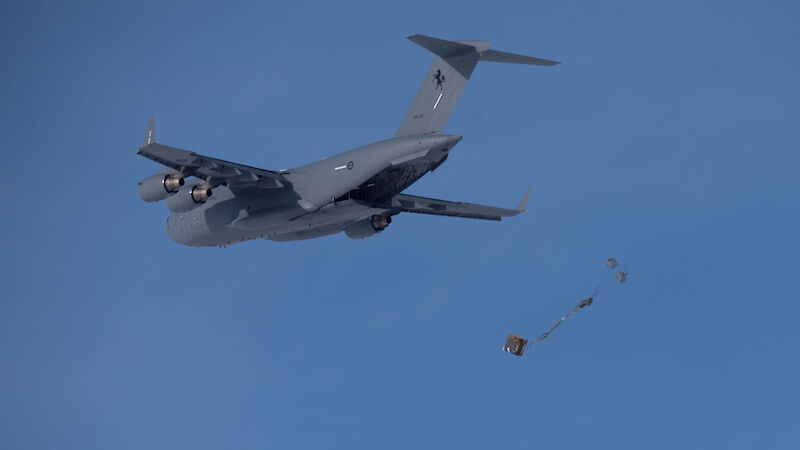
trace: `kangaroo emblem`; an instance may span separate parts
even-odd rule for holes
[[[444,75],[440,72],[442,71],[438,69],[434,75],[432,81],[436,83],[436,85],[435,90],[441,88],[443,91],[443,86],[446,80]]]

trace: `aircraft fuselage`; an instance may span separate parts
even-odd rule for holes
[[[452,148],[461,140],[461,136],[436,133],[431,135],[394,138],[370,144],[306,165],[280,172],[283,177],[291,182],[292,188],[250,190],[239,194],[224,185],[217,186],[208,201],[188,211],[170,213],[166,223],[166,235],[175,242],[191,246],[222,246],[259,238],[280,241],[289,241],[315,238],[343,231],[348,225],[362,218],[385,213],[392,208],[387,201],[443,162]]]

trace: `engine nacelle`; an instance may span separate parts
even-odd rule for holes
[[[178,213],[188,211],[207,201],[212,196],[212,190],[210,186],[200,183],[191,183],[181,187],[176,194],[169,197],[166,202],[167,207],[173,212]]]
[[[346,228],[345,232],[348,237],[352,239],[361,239],[369,237],[378,233],[385,229],[390,224],[392,220],[390,216],[374,215],[369,218],[356,222]]]
[[[160,201],[179,191],[184,184],[184,180],[181,174],[170,169],[166,169],[158,172],[154,175],[144,179],[138,183],[138,192],[141,199],[147,202],[155,202]]]

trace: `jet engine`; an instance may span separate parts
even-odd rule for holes
[[[195,183],[191,183],[180,188],[177,194],[171,196],[167,199],[166,204],[171,211],[176,213],[188,211],[207,201],[211,197],[212,193],[211,187],[205,184]]]
[[[385,229],[390,224],[392,220],[390,216],[374,215],[368,218],[358,221],[346,228],[345,232],[348,237],[352,239],[361,239],[369,237],[378,233]]]
[[[160,201],[177,192],[184,184],[184,179],[180,174],[170,169],[166,169],[158,172],[154,175],[144,179],[138,183],[138,192],[141,199],[147,202],[155,202]]]

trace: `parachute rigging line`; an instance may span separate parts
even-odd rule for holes
[[[591,305],[593,301],[593,297],[590,297],[580,302],[573,310],[572,310],[565,315],[558,321],[547,331],[543,333],[535,339],[525,346],[527,347],[547,338],[554,330],[572,314],[583,308],[583,307]]]
[[[530,346],[543,340],[549,337],[554,330],[562,323],[573,314],[579,310],[591,305],[596,297],[605,289],[605,283],[610,272],[615,274],[616,280],[620,283],[625,283],[628,275],[627,266],[623,266],[620,271],[614,271],[618,266],[618,262],[613,258],[609,258],[604,262],[609,270],[604,270],[603,274],[592,293],[592,295],[579,303],[570,311],[562,317],[549,329],[530,342],[516,335],[510,334],[503,350],[519,356]]]

